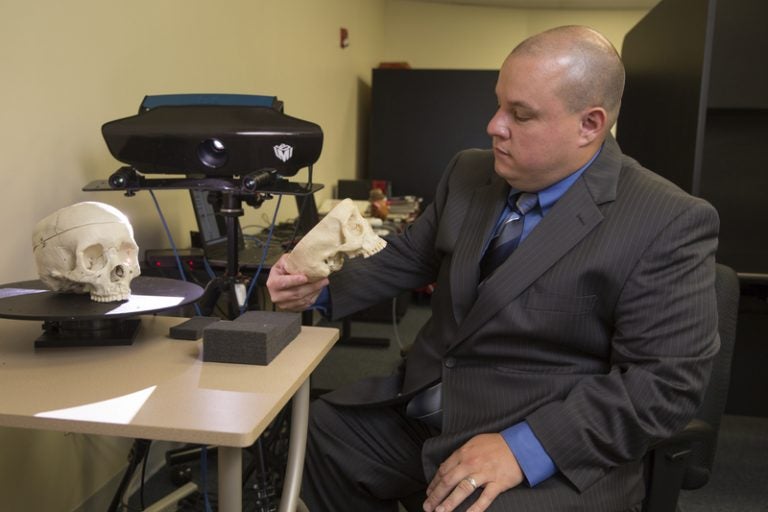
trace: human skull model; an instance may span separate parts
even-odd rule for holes
[[[374,233],[369,223],[363,218],[354,202],[347,198],[334,207],[312,230],[303,237],[285,259],[285,264],[287,272],[304,274],[312,281],[319,280],[342,268],[345,256],[351,258],[359,256],[368,257],[382,250],[386,245],[386,241]]]
[[[100,202],[82,202],[58,210],[37,223],[33,235],[33,250],[40,279],[52,290],[63,293],[90,293],[91,300],[98,302],[126,301],[131,294],[130,281],[140,274],[138,259],[138,247],[133,237],[133,229],[126,216],[116,208]]]

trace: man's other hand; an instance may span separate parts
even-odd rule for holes
[[[523,473],[514,455],[500,434],[478,434],[457,450],[442,463],[427,489],[427,498],[423,506],[425,512],[451,512],[478,488],[482,488],[481,494],[467,512],[484,512],[499,494],[520,484],[523,480]]]

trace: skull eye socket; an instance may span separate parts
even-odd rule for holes
[[[88,270],[95,271],[103,269],[107,263],[107,259],[101,244],[94,244],[83,250],[83,267]]]
[[[124,254],[129,256],[135,253],[136,251],[136,246],[133,244],[128,242],[124,242],[120,244],[120,249],[119,247],[120,252]]]
[[[346,223],[347,230],[350,234],[357,235],[362,235],[364,231],[363,226],[360,222],[356,222],[354,218],[350,218]]]

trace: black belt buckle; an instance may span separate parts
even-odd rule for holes
[[[412,418],[417,419],[437,429],[442,429],[442,382],[438,382],[432,386],[423,390],[412,398],[408,403],[406,407],[406,415]]]

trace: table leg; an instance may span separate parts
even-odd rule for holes
[[[229,447],[219,446],[218,451],[218,503],[220,512],[242,512],[242,449],[237,447]]]
[[[282,494],[280,503],[279,512],[296,512],[299,501],[299,496],[306,448],[310,395],[309,377],[307,378],[293,397],[288,458]]]

